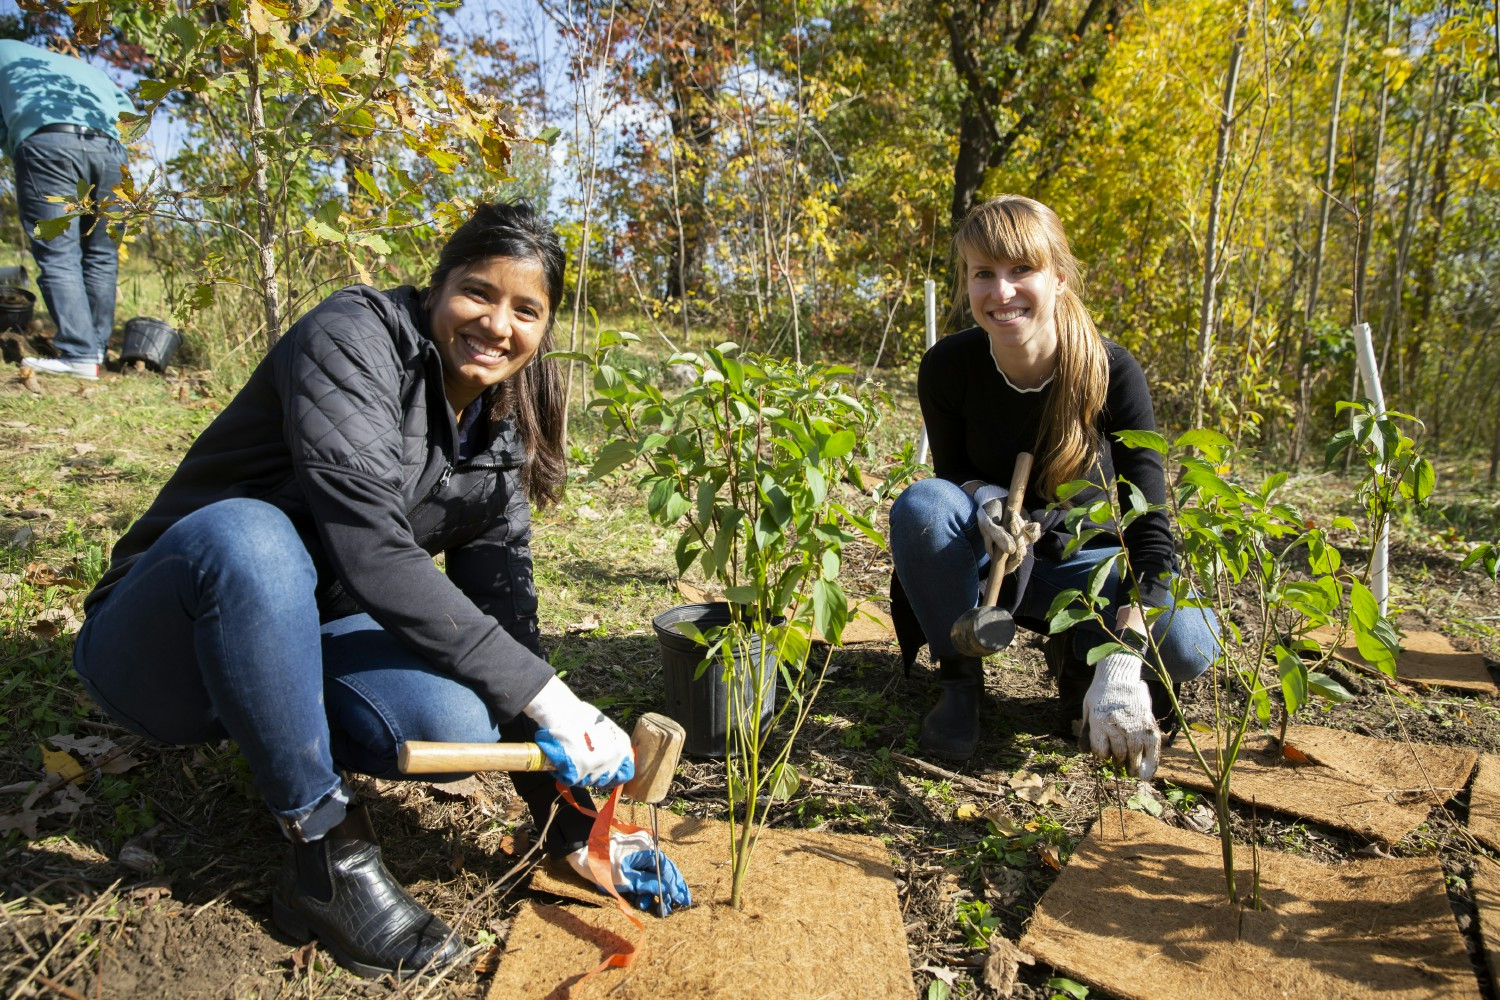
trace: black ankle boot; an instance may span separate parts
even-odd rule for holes
[[[1073,637],[1070,631],[1048,636],[1044,644],[1044,656],[1048,672],[1057,686],[1060,716],[1057,731],[1064,736],[1076,737],[1081,727],[1084,700],[1094,675],[1094,668],[1075,654]]]
[[[1171,683],[1172,697],[1168,696],[1162,679],[1149,664],[1141,671],[1151,699],[1153,713],[1162,734],[1163,745],[1169,745],[1174,739],[1180,727],[1180,720],[1173,706],[1175,698],[1180,704],[1181,684],[1175,682]]]
[[[415,900],[385,869],[364,807],[352,805],[344,821],[319,840],[292,844],[273,893],[273,921],[279,929],[300,942],[316,937],[337,962],[365,979],[393,973],[400,977],[413,975],[429,966],[432,972],[453,962],[462,952],[462,943],[448,926]]]
[[[978,709],[983,690],[983,660],[972,657],[953,656],[940,658],[937,685],[939,689],[939,702],[923,719],[918,746],[925,752],[950,761],[961,762],[973,757],[978,741]]]

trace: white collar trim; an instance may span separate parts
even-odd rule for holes
[[[1022,388],[1015,385],[998,363],[993,354],[993,345],[989,345],[989,353],[996,370],[1012,390],[1019,393],[1039,393],[1048,386],[1056,376],[1055,371],[1040,384],[1031,388]]]

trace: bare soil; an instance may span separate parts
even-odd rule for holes
[[[504,776],[486,775],[454,786],[363,781],[388,864],[422,901],[459,928],[470,948],[466,959],[440,979],[401,983],[358,980],[316,950],[280,936],[270,922],[269,891],[285,848],[230,746],[181,748],[142,743],[90,709],[79,730],[115,741],[140,762],[128,799],[110,801],[104,779],[86,778],[87,805],[40,819],[35,837],[8,833],[0,859],[0,986],[8,998],[483,997],[520,899],[535,833]],[[773,809],[773,825],[872,834],[886,839],[895,868],[911,963],[920,998],[939,980],[957,997],[994,995],[981,981],[985,950],[972,944],[958,918],[958,903],[986,902],[996,923],[991,934],[1013,941],[1077,841],[1104,810],[1156,807],[1174,822],[1192,826],[1202,801],[1106,776],[1063,733],[1037,638],[1023,632],[1012,649],[988,663],[980,751],[952,777],[901,759],[918,756],[917,729],[934,696],[926,654],[906,678],[894,643],[839,650],[794,758],[806,779],[799,795]],[[1235,837],[1331,863],[1375,852],[1441,857],[1456,921],[1470,943],[1476,981],[1486,996],[1496,996],[1479,950],[1470,883],[1479,849],[1460,830],[1468,804],[1466,791],[1436,810],[1415,834],[1387,848],[1286,816],[1238,817]],[[1392,554],[1403,628],[1443,631],[1459,648],[1482,651],[1492,672],[1500,663],[1495,588],[1435,546],[1403,542]],[[1343,674],[1356,700],[1305,719],[1378,737],[1468,746],[1500,753],[1500,709],[1491,701],[1430,691],[1404,701],[1370,678]],[[569,682],[621,718],[661,707],[657,645],[645,619],[634,628],[573,631],[554,620],[543,641],[572,665]],[[579,578],[644,588],[663,609],[673,603],[661,557],[608,563],[566,550],[567,509],[539,517],[537,552]],[[690,815],[724,818],[724,777],[713,761],[687,760],[674,787],[674,809]],[[868,547],[845,558],[845,584],[852,594],[883,595],[890,563]],[[1045,966],[1022,966],[1012,996],[1042,1000],[1058,993]],[[36,769],[20,752],[0,754],[0,784],[32,783]],[[1184,693],[1189,719],[1208,716],[1210,690],[1202,680]],[[69,675],[51,681],[64,700],[83,699]],[[1020,771],[1037,776],[1049,796],[1012,783]],[[122,838],[122,822],[144,815],[151,825]]]

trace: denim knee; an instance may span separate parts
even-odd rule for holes
[[[264,501],[245,498],[234,498],[213,503],[183,518],[167,532],[190,535],[184,546],[202,559],[202,566],[216,574],[222,586],[233,586],[248,599],[272,603],[290,598],[301,602],[310,598],[316,586],[316,569],[296,528],[285,512]]]
[[[410,740],[441,742],[496,742],[501,728],[487,705],[475,690],[430,664],[384,631],[368,615],[356,615],[324,625],[325,702],[330,726],[334,759],[342,766],[378,777],[399,777],[395,764],[400,743]]]
[[[1163,667],[1174,682],[1183,683],[1198,677],[1207,670],[1222,650],[1219,623],[1211,608],[1175,608],[1161,618],[1153,630]]]
[[[890,539],[894,558],[899,564],[904,555],[920,557],[922,553],[938,552],[957,538],[964,536],[974,520],[973,500],[960,487],[946,480],[930,478],[911,483],[893,503],[890,514]]]

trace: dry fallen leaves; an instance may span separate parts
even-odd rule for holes
[[[1067,808],[1071,805],[1055,783],[1049,783],[1039,775],[1023,769],[1015,773],[1008,783],[1018,798],[1039,805],[1056,805],[1062,808]]]
[[[997,933],[990,937],[990,949],[984,965],[982,975],[983,981],[1001,997],[1011,997],[1016,987],[1020,964],[1034,965],[1034,958],[1023,951],[1014,943]]]

